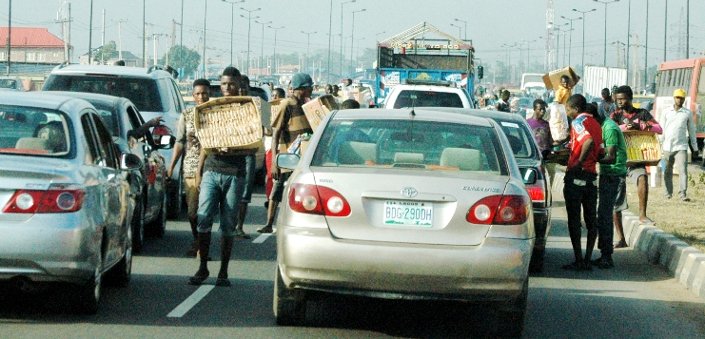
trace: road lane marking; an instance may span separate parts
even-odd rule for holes
[[[213,285],[201,285],[198,289],[167,315],[167,317],[178,318],[183,316],[210,292],[215,286]]]
[[[272,234],[270,233],[263,233],[265,234],[261,234],[251,242],[255,243],[262,243],[268,239]]]

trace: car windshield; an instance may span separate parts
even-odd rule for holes
[[[117,114],[113,111],[115,107],[111,107],[104,105],[98,104],[94,102],[93,104],[102,120],[107,128],[110,132],[112,136],[120,136],[120,128]]]
[[[139,110],[145,112],[160,112],[164,110],[160,97],[160,92],[155,81],[150,79],[93,75],[69,75],[57,74],[52,76],[45,86],[45,90],[57,91],[86,92],[104,94],[127,98],[134,103]]]
[[[443,171],[464,171],[506,173],[507,167],[498,145],[497,136],[493,128],[454,123],[414,120],[410,121],[370,119],[372,120],[333,120],[326,126],[315,152],[311,166],[336,167],[360,167],[421,169]]]
[[[527,128],[525,128],[519,123],[511,121],[498,121],[508,140],[516,158],[533,158],[537,156],[534,152],[534,147],[531,145],[534,141],[533,137],[529,132]]]
[[[462,108],[463,104],[461,98],[457,93],[428,91],[411,90],[402,90],[394,104],[394,108],[413,107],[449,107]]]
[[[0,153],[51,156],[65,156],[71,148],[70,141],[70,135],[66,118],[61,112],[31,107],[0,105],[0,149]]]

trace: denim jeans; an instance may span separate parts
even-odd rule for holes
[[[599,238],[598,243],[598,247],[601,251],[602,256],[609,257],[613,252],[613,247],[614,227],[613,216],[615,209],[615,204],[617,196],[620,190],[620,185],[625,185],[626,176],[603,175],[599,175],[599,196],[597,214],[597,225]]]
[[[664,150],[662,158],[665,162],[664,181],[667,195],[671,196],[673,192],[673,170],[674,164],[678,171],[679,179],[679,198],[685,198],[687,193],[687,184],[688,180],[687,169],[687,150],[681,150],[683,151],[668,152]]]
[[[245,156],[246,161],[245,172],[246,170],[245,179],[245,185],[240,202],[243,203],[248,204],[251,202],[251,198],[254,186],[255,179],[257,171],[256,170],[256,156],[253,154]]]
[[[220,230],[223,237],[231,237],[235,235],[235,223],[238,213],[238,206],[245,184],[245,177],[220,173],[212,171],[206,171],[203,175],[200,187],[198,215],[198,233],[204,233],[211,232],[212,226],[216,213],[220,212]]]

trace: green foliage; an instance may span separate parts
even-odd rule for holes
[[[117,58],[119,54],[117,48],[115,41],[110,41],[103,46],[98,47],[92,57],[94,61],[106,61],[112,59]]]
[[[193,74],[201,62],[201,55],[196,51],[180,45],[175,45],[168,51],[167,55],[160,59],[158,63],[165,65],[167,56],[168,56],[169,65],[176,69],[183,68],[183,74],[180,74],[181,77],[187,77]]]

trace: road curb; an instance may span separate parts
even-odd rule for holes
[[[705,254],[696,248],[689,245],[672,234],[665,232],[652,223],[641,223],[636,215],[628,211],[623,211],[623,224],[626,240],[629,245],[645,254],[648,261],[653,264],[657,264],[667,269],[672,276],[681,284],[697,296],[705,299]]]
[[[675,236],[660,229],[653,223],[640,223],[638,216],[625,209],[622,216],[623,228],[627,244],[645,255],[649,263],[660,265],[666,269],[682,285],[698,297],[705,299],[705,254],[698,249],[689,245]],[[553,190],[562,191],[564,172],[556,171],[552,186]]]

